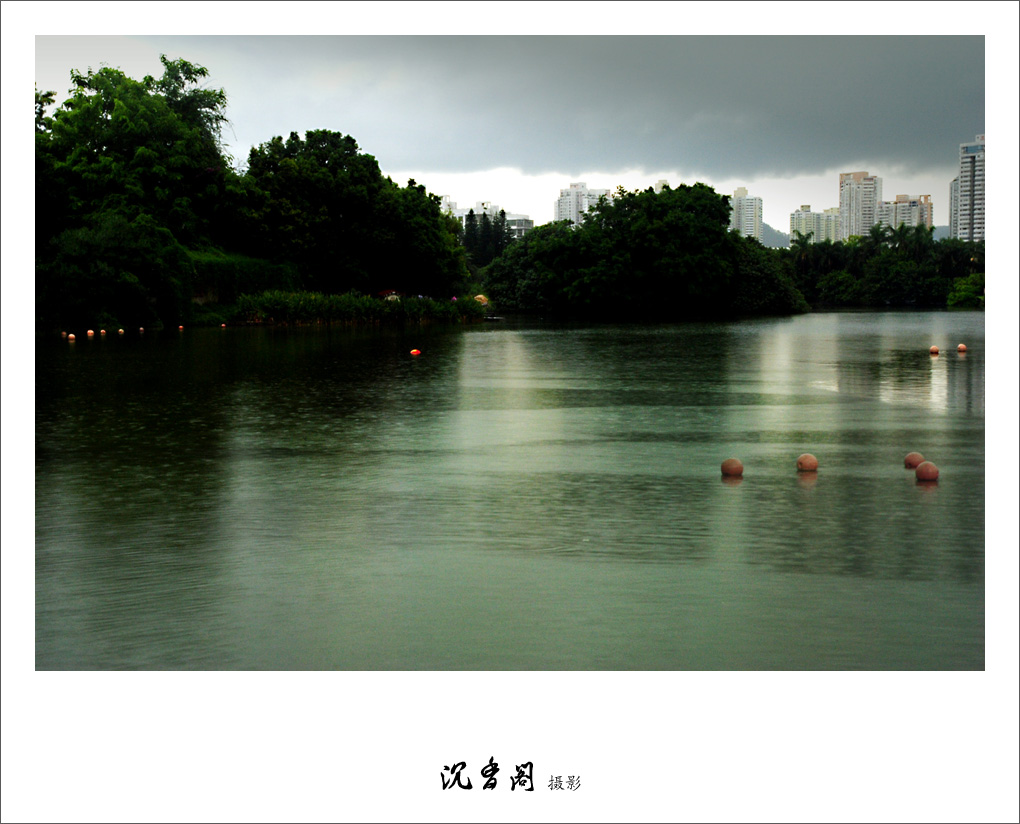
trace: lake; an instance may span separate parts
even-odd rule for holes
[[[191,329],[67,341],[39,340],[36,347],[35,646],[37,669],[506,670],[982,670],[985,665],[985,358],[983,313],[859,312],[712,324],[563,326],[511,318],[463,327],[427,326],[401,329],[279,328]],[[917,450],[941,469],[937,483],[919,483],[902,460]],[[723,478],[719,465],[730,456],[743,461],[743,478]],[[795,460],[806,451],[819,458],[818,473],[798,473]]]

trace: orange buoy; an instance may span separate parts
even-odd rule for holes
[[[728,476],[743,476],[743,464],[737,458],[730,458],[722,462],[721,469],[722,474]]]
[[[94,332],[94,331],[90,329],[88,330],[87,331],[87,336],[89,337],[93,337],[95,333]]]
[[[413,356],[416,356],[421,354],[420,350],[416,349],[412,349],[409,353]]]
[[[957,346],[957,351],[960,352],[965,352],[967,351],[967,347],[965,344],[961,343]]]
[[[818,467],[818,461],[816,457],[809,453],[804,453],[797,458],[797,467],[798,471],[807,472],[817,471]]]
[[[916,452],[910,452],[905,456],[904,465],[907,468],[917,468],[925,460],[923,454]]]
[[[929,351],[931,355],[938,355],[939,353],[939,348],[934,345],[930,347]]]
[[[73,334],[69,334],[67,338],[69,342],[74,342],[75,340],[75,335]]]
[[[118,330],[118,334],[120,335],[124,335],[125,333],[124,329],[123,328],[119,328]]]
[[[105,329],[101,329],[100,331],[100,335],[104,337],[107,333]]]
[[[221,328],[226,328],[226,324],[225,323],[221,323]]]
[[[939,471],[936,465],[929,461],[925,461],[918,465],[915,472],[918,481],[935,481],[939,476]]]
[[[66,339],[68,337],[68,333],[66,331],[62,331],[61,333],[61,337],[64,339]]]
[[[140,327],[139,330],[140,333],[144,333],[144,327]]]
[[[181,331],[185,328],[183,327],[185,326],[181,325],[180,324],[178,328],[180,332]]]

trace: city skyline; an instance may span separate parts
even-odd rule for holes
[[[70,71],[111,65],[134,77],[160,74],[159,53],[201,64],[210,71],[207,85],[227,91],[229,125],[224,132],[225,148],[242,164],[250,148],[276,136],[322,128],[348,133],[399,185],[413,178],[432,193],[462,203],[494,201],[541,224],[551,220],[558,191],[582,180],[592,189],[644,189],[665,178],[671,186],[704,182],[727,196],[741,186],[763,200],[763,221],[781,232],[800,204],[838,205],[838,174],[865,168],[882,177],[890,192],[932,195],[935,224],[949,224],[949,185],[956,173],[958,144],[984,131],[984,43],[982,37],[437,37],[93,36],[36,37],[35,74],[40,91],[55,89],[59,102],[67,97]],[[888,84],[882,78],[903,60],[929,79],[925,84]],[[804,62],[816,66],[815,77],[790,94],[783,77]],[[716,67],[705,76],[695,74],[706,66]]]

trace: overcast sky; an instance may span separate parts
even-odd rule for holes
[[[448,195],[463,208],[485,199],[542,223],[551,220],[558,191],[579,180],[594,188],[642,188],[664,178],[672,184],[706,182],[727,195],[740,185],[764,200],[765,222],[787,232],[790,212],[806,203],[819,210],[837,205],[839,172],[865,170],[883,177],[884,196],[930,194],[935,204],[935,224],[948,224],[948,195],[960,144],[985,131],[985,37],[973,34],[960,36],[349,36],[39,36],[35,45],[35,78],[39,88],[67,96],[70,70],[114,66],[134,77],[161,73],[159,54],[187,59],[209,68],[208,85],[226,90],[230,123],[224,134],[232,155],[243,161],[251,147],[277,136],[321,127],[349,134],[401,185],[411,176],[435,194]]]

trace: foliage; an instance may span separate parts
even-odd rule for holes
[[[47,117],[56,94],[37,91],[35,120],[37,319],[53,328],[84,324],[101,315],[151,324],[176,322],[192,313],[192,298],[202,305],[228,304],[243,292],[311,288],[327,293],[398,291],[447,298],[467,288],[468,270],[458,222],[441,212],[439,199],[411,180],[405,188],[382,176],[374,156],[361,153],[352,137],[324,130],[272,140],[252,150],[244,175],[231,170],[221,143],[227,100],[224,90],[204,87],[205,67],[163,56],[163,76],[134,80],[113,67],[71,73],[72,96]]]
[[[306,287],[326,293],[400,291],[417,291],[439,296],[453,294],[468,275],[456,229],[440,210],[439,199],[411,180],[403,189],[381,175],[376,158],[359,152],[355,139],[336,132],[320,130],[307,132],[304,140],[294,132],[286,141],[279,137],[252,149],[246,178],[255,189],[265,194],[248,212],[255,254],[279,261],[291,261],[301,269]]]
[[[612,201],[604,198],[577,228],[565,222],[537,228],[493,262],[484,273],[489,296],[503,309],[606,318],[678,319],[751,313],[804,311],[807,306],[773,251],[729,231],[729,207],[726,199],[704,184],[631,192],[619,189]]]
[[[256,295],[242,295],[238,302],[238,314],[248,323],[263,324],[293,324],[323,322],[369,322],[392,321],[414,322],[433,321],[459,322],[482,319],[485,310],[479,303],[464,295],[460,299],[440,300],[418,297],[405,297],[393,300],[380,299],[355,292],[328,295],[320,293],[268,290]]]
[[[984,309],[985,301],[984,291],[985,281],[984,272],[978,272],[969,276],[955,280],[948,298],[947,304],[949,309]]]
[[[878,225],[872,227],[867,235],[834,243],[827,240],[813,245],[810,237],[796,233],[785,255],[786,265],[794,282],[812,305],[823,307],[849,307],[906,306],[945,307],[957,280],[984,271],[984,244],[952,239],[934,240],[934,231],[924,226],[910,227],[902,224],[895,229]]]
[[[297,271],[293,265],[285,263],[274,263],[267,260],[234,253],[226,253],[220,250],[203,250],[188,253],[194,268],[194,296],[201,301],[228,304],[235,303],[241,294],[251,294],[274,288],[293,290],[299,287],[300,281]]]
[[[122,326],[153,326],[183,322],[190,317],[192,280],[194,269],[186,251],[166,228],[160,226],[148,215],[137,215],[131,220],[118,212],[100,212],[89,219],[85,226],[66,230],[51,241],[49,259],[37,266],[36,291],[38,324],[55,328],[73,328],[83,325],[96,325],[101,317]]]

